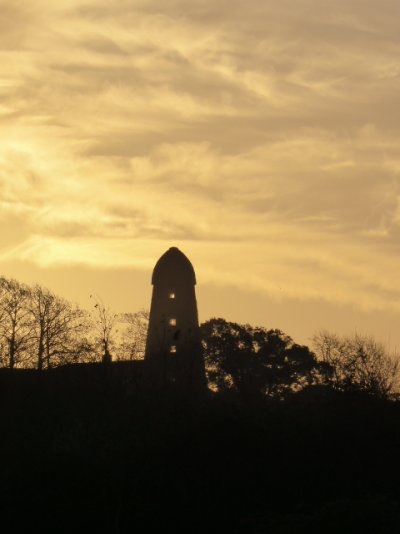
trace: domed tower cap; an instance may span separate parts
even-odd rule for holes
[[[152,285],[179,284],[183,283],[192,285],[196,285],[196,278],[193,266],[187,257],[176,247],[171,247],[160,257],[155,266],[152,276]]]

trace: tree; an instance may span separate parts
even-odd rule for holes
[[[36,285],[31,292],[30,304],[29,308],[32,318],[35,345],[36,349],[36,365],[38,370],[45,368],[49,369],[54,366],[79,360],[86,351],[87,343],[84,336],[88,328],[86,313],[78,307],[59,297],[43,287]]]
[[[399,385],[399,360],[395,357],[388,354],[384,346],[369,336],[364,336],[357,334],[350,336],[339,336],[326,331],[322,331],[314,336],[313,341],[318,358],[327,365],[326,380],[333,388],[340,390],[359,390],[383,398],[388,398],[394,395]]]
[[[92,295],[89,297],[95,300],[94,309],[95,311],[93,321],[93,325],[95,333],[95,343],[100,349],[103,363],[108,363],[112,361],[111,349],[114,344],[114,336],[117,332],[115,328],[117,321],[117,315],[110,308],[105,305],[99,297],[94,297]]]
[[[125,360],[135,360],[144,358],[146,343],[149,318],[149,312],[146,310],[141,310],[134,313],[124,313],[119,316],[119,320],[125,327],[121,334],[119,349],[119,358]]]
[[[248,376],[254,366],[255,361],[253,357],[252,341],[252,337],[245,326],[230,322],[225,321],[224,319],[219,318],[217,319],[211,319],[201,325],[201,333],[208,380],[212,388],[219,391],[234,390],[238,391],[241,395],[245,396],[248,383]]]
[[[318,379],[319,365],[313,353],[306,347],[295,344],[291,338],[279,330],[270,330],[260,327],[255,328],[249,325],[242,325],[220,319],[210,319],[201,325],[202,341],[208,378],[211,388],[219,391],[230,390],[236,391],[241,397],[246,398],[257,395],[281,397],[289,392],[293,392],[313,383]]]
[[[2,277],[0,280],[0,343],[2,350],[2,363],[11,369],[28,361],[29,357],[28,349],[32,338],[32,327],[28,307],[31,294],[29,288],[15,280]]]

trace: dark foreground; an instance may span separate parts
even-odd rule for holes
[[[121,383],[101,379],[77,381],[51,373],[33,374],[0,372],[1,471],[0,496],[2,532],[101,533],[170,532],[277,533],[391,533],[400,531],[400,404],[354,394],[340,394],[324,389],[308,390],[284,402],[264,402],[246,404],[233,397],[192,400],[170,391],[155,395],[129,389]]]

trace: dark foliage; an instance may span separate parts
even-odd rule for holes
[[[238,324],[220,318],[209,320],[201,325],[202,341],[210,386],[220,392],[232,391],[238,393],[241,398],[247,400],[256,396],[270,396],[281,397],[310,385],[318,382],[320,378],[322,367],[308,347],[298,345],[288,336],[279,330]]]

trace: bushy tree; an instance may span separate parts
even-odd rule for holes
[[[208,378],[211,388],[220,391],[228,390],[235,391],[242,397],[246,398],[258,395],[265,395],[279,397],[302,388],[315,382],[319,373],[319,365],[314,355],[307,347],[298,345],[288,336],[279,330],[268,330],[264,328],[230,322],[218,318],[209,320],[201,325],[201,333]]]

